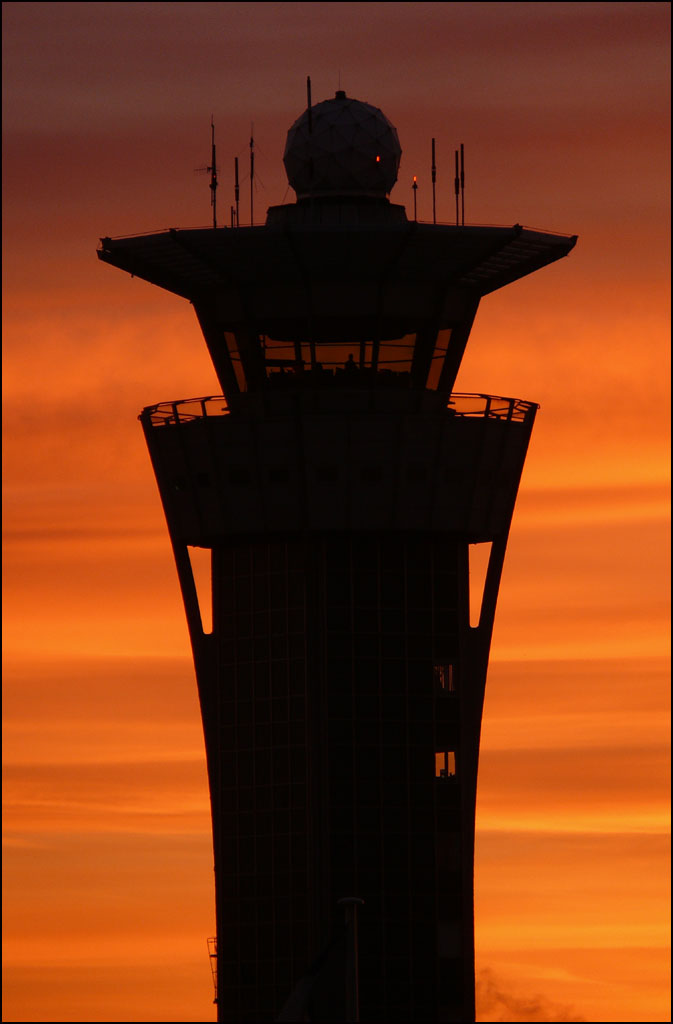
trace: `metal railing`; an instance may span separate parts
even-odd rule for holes
[[[213,1003],[218,1004],[217,962],[217,937],[209,937],[207,941],[209,958],[213,982],[214,988],[214,996]]]
[[[535,403],[523,400],[483,394],[453,394],[447,405],[448,410],[457,418],[481,418],[512,422],[522,422],[538,407]],[[141,414],[141,420],[149,420],[150,424],[155,427],[182,424],[202,419],[228,415],[230,411],[224,395],[165,402],[146,408]]]
[[[184,399],[172,402],[165,402],[145,408],[139,417],[142,421],[148,418],[152,426],[163,426],[180,424],[202,419],[208,417],[224,416],[230,414],[224,396],[208,396],[201,398]]]
[[[182,227],[168,227],[118,236],[106,236],[100,238],[101,249],[105,250],[105,243],[137,238],[166,235],[176,232],[213,231],[212,224]],[[414,223],[438,227],[496,229],[511,229],[513,224],[498,224],[475,222],[458,225],[451,221],[434,221],[408,217],[408,224]],[[571,238],[576,237],[568,233],[525,225],[515,225],[523,230],[539,234],[550,234],[564,238]],[[252,224],[243,224],[232,227],[227,224],[218,225],[218,229],[237,230],[253,227],[265,227],[267,223],[263,220]]]
[[[537,404],[525,400],[482,394],[453,394],[448,403],[448,408],[458,417],[474,417],[518,422],[522,422],[533,412],[538,408]]]

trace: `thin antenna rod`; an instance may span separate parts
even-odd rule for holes
[[[464,162],[464,146],[462,142],[460,145],[460,176],[461,196],[462,218],[462,224],[464,227],[465,221],[465,202],[464,191],[465,185]]]
[[[455,194],[456,216],[456,226],[459,226],[459,202],[460,188],[459,165],[459,151],[455,150],[455,169],[454,188]]]
[[[211,194],[211,203],[213,210],[213,228],[217,228],[216,198],[217,182],[216,150],[215,141],[215,133],[213,116],[211,114],[211,167],[207,169],[211,172],[211,180],[210,184]]]
[[[254,142],[253,131],[254,127],[251,123],[250,152],[250,224],[252,227],[254,223],[253,214],[253,200],[254,172]]]
[[[309,142],[311,141],[312,133],[312,109],[311,86],[311,81],[310,76],[307,76],[307,108],[308,122]],[[309,148],[309,160],[308,162],[309,178],[312,184],[314,171],[313,156],[311,148]]]
[[[235,157],[234,163],[235,185],[235,215],[236,219],[235,223],[237,228],[239,225],[239,201],[240,197],[239,180],[239,170],[238,157]]]
[[[415,175],[413,178],[412,191],[413,189],[414,214],[414,221],[418,220],[417,219],[417,188],[418,190],[417,178]]]
[[[432,162],[431,167],[432,189],[433,211],[433,224],[436,224],[436,173],[435,150],[435,138],[432,138]]]

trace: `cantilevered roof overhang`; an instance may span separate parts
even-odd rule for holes
[[[267,226],[178,230],[118,238],[102,238],[99,259],[198,304],[223,288],[248,291],[327,285],[353,286],[374,285],[394,288],[413,286],[469,291],[474,297],[484,296],[569,254],[577,237],[526,229],[522,226],[500,227],[434,225],[409,222],[399,224],[271,227]]]
[[[368,360],[363,345],[372,344],[371,365],[378,365],[380,343],[415,338],[410,384],[425,388],[433,359],[440,355],[444,363],[436,386],[448,392],[452,389],[480,298],[569,254],[577,238],[531,230],[520,226],[500,227],[431,225],[407,221],[402,208],[386,207],[364,211],[369,222],[356,222],[352,211],[324,206],[305,210],[299,205],[270,209],[270,223],[259,227],[176,229],[154,234],[102,240],[99,259],[192,301],[226,395],[242,383],[233,380],[239,354],[248,390],[263,385],[269,341],[294,345],[294,360],[304,363],[300,345],[309,345],[311,366],[325,357],[315,349],[322,345],[360,345],[361,359]],[[378,223],[370,218],[383,214]]]

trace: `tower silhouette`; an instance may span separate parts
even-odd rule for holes
[[[307,110],[289,130],[284,162],[297,202],[269,208],[264,226],[183,230],[101,241],[100,259],[192,301],[222,389],[223,396],[161,403],[140,414],[165,512],[187,615],[202,711],[211,795],[216,887],[218,1021],[347,1020],[367,1021],[474,1021],[473,858],[480,723],[495,606],[513,507],[537,406],[531,401],[451,393],[479,301],[487,294],[568,254],[577,239],[523,228],[420,224],[388,200],[402,155],[396,131],[379,109],[339,93]],[[212,631],[205,629],[189,552],[198,547],[211,552]],[[491,546],[478,619],[470,624],[470,548]],[[346,930],[340,898],[359,897],[359,993],[344,980],[353,976],[353,924]]]

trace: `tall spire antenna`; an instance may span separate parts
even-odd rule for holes
[[[418,177],[414,176],[412,186],[413,193],[414,211],[414,221],[418,220],[417,219],[417,188],[418,190],[417,178]]]
[[[212,113],[211,116],[211,165],[208,169],[211,174],[210,188],[211,192],[211,203],[213,211],[213,228],[217,227],[216,199],[217,181],[216,151],[214,121]]]
[[[435,150],[435,138],[432,138],[432,160],[431,167],[432,189],[433,211],[433,224],[436,224],[436,173]]]
[[[460,183],[461,193],[462,223],[463,227],[465,223],[465,209],[464,188],[465,184],[464,163],[464,146],[462,142],[460,145]]]
[[[459,226],[459,202],[460,188],[459,165],[459,151],[455,150],[455,168],[454,187],[456,211],[456,226]]]
[[[210,174],[210,182],[209,186],[211,194],[211,204],[213,211],[213,228],[217,228],[216,192],[218,183],[217,178],[218,169],[216,162],[216,152],[214,122],[213,116],[211,113],[211,164],[205,167],[200,167],[195,169],[195,173],[206,173]]]
[[[235,186],[234,190],[235,194],[235,226],[239,227],[239,201],[240,197],[239,180],[239,168],[238,157],[235,157],[234,162],[234,172]]]
[[[250,224],[252,227],[254,223],[253,214],[253,199],[254,177],[254,139],[253,134],[254,126],[251,122],[250,153]]]

